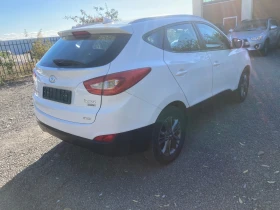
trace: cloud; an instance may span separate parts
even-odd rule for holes
[[[23,34],[25,33],[5,33],[7,34],[0,35],[0,41],[13,40],[22,39],[26,39],[25,35]],[[48,30],[46,31],[42,31],[43,38],[44,37],[49,37],[58,36],[57,32],[59,31],[52,30]],[[35,32],[28,32],[28,37],[26,38],[36,38],[38,33],[38,32],[33,31]]]

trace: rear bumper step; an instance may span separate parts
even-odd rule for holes
[[[87,148],[99,154],[110,156],[122,156],[144,151],[147,149],[152,136],[152,131],[153,125],[131,131],[126,132],[118,134],[112,143],[103,143],[73,135],[56,129],[43,123],[37,119],[38,124],[43,131],[48,133],[66,142],[77,145],[82,147]]]

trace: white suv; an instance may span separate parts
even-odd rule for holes
[[[247,51],[242,48],[234,48],[225,35],[214,25],[199,17],[184,15],[169,16],[139,19],[131,22],[123,23],[112,23],[91,25],[60,32],[61,39],[49,50],[36,66],[34,70],[35,92],[33,96],[36,116],[42,129],[66,141],[89,147],[102,154],[115,155],[145,150],[148,157],[162,164],[170,163],[178,156],[182,148],[186,135],[186,120],[185,113],[186,109],[219,93],[228,90],[232,90],[239,101],[243,101],[247,97],[251,64]]]

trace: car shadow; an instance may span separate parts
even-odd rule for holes
[[[237,188],[234,183],[245,182],[244,178],[236,175],[240,173],[238,163],[230,151],[232,145],[222,141],[216,129],[216,116],[222,114],[236,105],[233,101],[231,95],[224,93],[194,107],[190,112],[190,131],[189,140],[179,158],[169,166],[161,167],[156,167],[150,164],[141,153],[125,157],[109,157],[97,155],[89,150],[62,142],[46,153],[37,161],[19,173],[0,189],[0,209],[10,210],[53,209],[114,209],[128,209],[128,206],[135,205],[134,208],[149,209],[157,209],[160,202],[155,195],[165,196],[177,205],[186,203],[200,206],[212,201],[212,199],[227,201],[233,203],[233,195],[238,192]],[[233,194],[217,193],[218,188],[221,192],[227,188]]]
[[[249,54],[251,58],[255,58],[262,57],[264,58],[269,57],[272,55],[277,54],[280,52],[280,49],[276,48],[271,48],[269,51],[268,55],[264,57],[261,53],[262,52],[256,51],[250,51]]]

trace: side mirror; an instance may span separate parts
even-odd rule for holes
[[[244,40],[235,38],[233,39],[232,40],[232,44],[233,48],[242,48],[244,45]]]
[[[242,39],[241,39],[236,38],[232,39],[232,47],[237,49],[240,48],[246,48],[250,47],[250,46],[249,42]]]
[[[276,25],[272,25],[270,28],[270,30],[274,30],[278,28]]]
[[[232,29],[230,29],[229,32],[231,33],[235,30]]]

